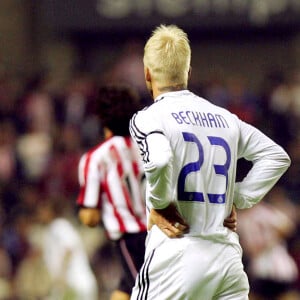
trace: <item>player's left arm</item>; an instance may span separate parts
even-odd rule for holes
[[[288,168],[291,162],[289,156],[281,146],[277,144],[259,130],[250,125],[240,121],[240,130],[239,151],[238,158],[243,157],[247,160],[252,162],[252,167],[242,181],[235,184],[234,197],[234,202],[237,208],[240,209],[249,208],[257,203],[268,193]]]

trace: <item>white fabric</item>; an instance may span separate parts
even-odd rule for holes
[[[241,252],[239,248],[234,247],[212,241],[189,237],[182,239],[169,239],[162,245],[146,256],[145,262],[137,278],[135,286],[132,293],[131,299],[138,300],[146,299],[151,300],[163,299],[164,300],[196,300],[201,299],[209,300],[213,299],[226,300],[246,300],[249,288],[248,280],[243,268],[241,261]]]

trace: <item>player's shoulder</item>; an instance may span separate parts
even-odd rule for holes
[[[102,156],[105,156],[106,153],[110,147],[113,142],[113,139],[114,137],[111,138],[106,140],[104,140],[93,147],[92,147],[82,154],[81,159],[81,161],[92,160],[97,160],[101,159]]]
[[[139,123],[140,122],[146,118],[148,119],[149,118],[150,110],[151,105],[147,106],[143,107],[145,108],[139,110],[135,113],[133,115],[131,118],[130,123],[130,127],[133,124]]]
[[[132,135],[141,135],[139,134],[146,135],[150,132],[154,130],[159,122],[159,112],[155,109],[154,111],[153,108],[155,108],[155,103],[152,104],[135,113],[131,119],[130,124],[130,126],[131,136],[133,132],[134,134]]]

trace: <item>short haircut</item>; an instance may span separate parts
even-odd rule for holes
[[[138,92],[134,88],[124,84],[106,84],[108,85],[101,86],[98,90],[97,100],[96,104],[98,116],[99,116],[102,127],[106,127],[112,131],[114,135],[125,136],[129,136],[129,122],[134,113],[141,108],[140,103],[140,98]]]
[[[191,50],[187,34],[181,29],[174,25],[161,25],[153,31],[152,35],[146,43],[144,50],[144,67],[148,67],[153,78],[159,83],[163,85],[168,84],[182,84],[187,85],[191,59]]]

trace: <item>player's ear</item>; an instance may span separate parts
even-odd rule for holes
[[[144,71],[145,73],[145,80],[149,82],[151,82],[151,76],[150,71],[148,67],[146,67]]]
[[[107,139],[108,139],[112,137],[113,136],[113,132],[107,127],[106,126],[103,128],[104,138]]]
[[[188,79],[192,78],[191,77],[192,69],[191,65],[188,72]]]

